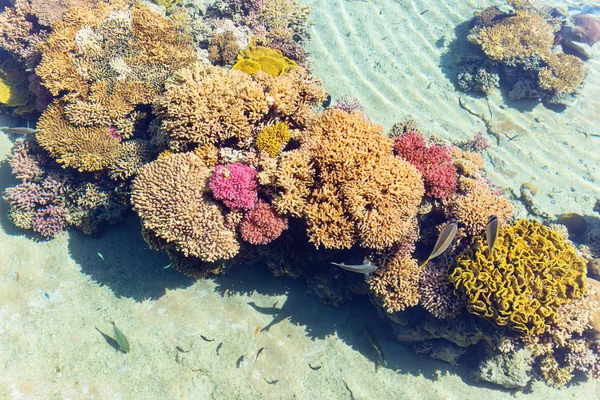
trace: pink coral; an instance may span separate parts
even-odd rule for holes
[[[44,208],[37,211],[33,219],[32,227],[34,231],[45,237],[51,237],[60,232],[66,227],[66,218],[67,212],[64,208],[50,205],[50,206]]]
[[[218,165],[209,179],[209,186],[215,199],[221,201],[224,205],[233,210],[249,210],[253,208],[258,199],[257,192],[258,188],[257,173],[255,169],[241,163],[237,162],[229,165]]]
[[[256,245],[262,245],[267,244],[279,237],[283,231],[288,228],[288,223],[287,219],[278,215],[271,205],[259,199],[254,208],[245,215],[240,226],[240,231],[242,239],[247,242]]]
[[[31,140],[23,140],[16,144],[9,158],[9,163],[13,175],[18,179],[25,181],[36,181],[41,179],[44,175],[43,164],[47,159],[40,153],[41,149]]]
[[[428,311],[437,318],[446,318],[455,317],[464,307],[464,303],[454,294],[454,288],[451,284],[448,278],[448,263],[440,261],[430,263],[423,269],[420,277],[419,288],[421,299],[421,305]]]
[[[363,111],[363,107],[362,107],[358,98],[349,95],[345,95],[336,100],[336,104],[333,108],[350,113],[351,112],[359,111]]]
[[[395,139],[394,144],[395,153],[412,164],[422,173],[426,188],[426,194],[432,197],[440,199],[447,198],[456,192],[457,184],[457,172],[450,154],[450,150],[444,147],[436,145],[427,146],[424,137],[415,132],[408,132]]]

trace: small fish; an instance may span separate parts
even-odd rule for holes
[[[114,330],[115,338],[120,347],[123,352],[128,353],[130,352],[130,346],[128,341],[126,337],[116,325],[114,321],[112,322]]]
[[[264,347],[260,348],[257,352],[257,353],[255,357],[255,362],[257,361],[259,356],[263,351],[266,348]]]
[[[421,16],[430,11],[430,9],[429,11],[428,9],[423,11],[418,15],[422,15]]]
[[[379,268],[378,267],[370,264],[354,265],[347,265],[343,263],[340,263],[332,262],[330,263],[346,270],[353,272],[365,274],[369,274],[375,271]]]
[[[382,366],[387,367],[387,362],[385,359],[383,351],[381,346],[370,326],[365,324],[364,327],[366,333],[370,343],[377,353],[378,355],[378,359],[376,363],[375,371],[377,372],[381,365]]]
[[[254,333],[254,337],[256,337],[260,330],[261,326],[260,323],[255,330]]]
[[[498,220],[497,216],[493,215],[489,217],[486,227],[486,239],[488,246],[488,255],[491,255],[494,249],[495,244],[498,237],[500,221]]]
[[[441,231],[439,236],[432,251],[430,255],[427,259],[420,267],[423,267],[431,260],[437,257],[443,253],[451,244],[457,232],[457,223],[455,220],[451,220]]]
[[[163,269],[167,269],[171,267],[172,265],[172,263],[169,264],[164,267],[163,268]]]
[[[218,357],[221,348],[223,344],[221,341],[217,346],[216,349],[216,354]]]
[[[37,131],[35,129],[27,127],[0,127],[0,130],[6,133],[13,134],[17,134],[21,135],[21,134],[25,135],[29,134],[33,134]]]
[[[213,339],[209,339],[203,335],[201,335],[201,337],[204,341],[209,342],[211,342],[215,340]]]
[[[239,368],[240,368],[241,364],[244,360],[244,355],[243,355],[239,357],[236,362],[236,367]]]
[[[184,353],[190,352],[189,351],[188,349],[187,351],[180,347],[181,346],[176,346],[176,348],[179,352]]]
[[[309,362],[308,364],[309,366],[312,370],[317,371],[320,369],[321,369],[322,366],[321,365],[313,367]]]
[[[265,377],[265,382],[272,385],[275,384],[279,382],[279,380],[266,380],[266,379]]]
[[[104,262],[104,258],[102,254],[98,252],[97,254]]]

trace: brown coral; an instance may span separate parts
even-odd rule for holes
[[[213,64],[222,65],[232,64],[235,60],[241,48],[233,32],[227,31],[215,35],[210,39],[208,49],[208,58]]]
[[[564,54],[551,54],[545,57],[546,66],[542,68],[539,73],[538,78],[540,87],[545,90],[563,92],[573,92],[577,85],[581,83],[585,76],[585,71],[583,61],[576,56]]]
[[[134,209],[140,216],[144,228],[151,231],[159,238],[174,245],[175,249],[187,257],[196,257],[204,261],[211,262],[221,259],[230,259],[238,253],[239,247],[235,231],[227,227],[222,208],[210,196],[207,181],[212,171],[192,152],[162,157],[144,167],[134,181],[132,192],[132,202]]]
[[[390,313],[404,310],[408,307],[417,305],[420,299],[419,288],[419,282],[421,270],[418,265],[417,261],[409,257],[404,257],[394,256],[383,266],[372,274],[367,280],[367,282],[371,290],[381,302],[386,311]]]

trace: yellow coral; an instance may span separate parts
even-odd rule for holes
[[[31,112],[35,109],[35,96],[28,90],[28,78],[24,71],[24,67],[21,67],[16,60],[10,58],[0,63],[0,103],[13,108],[16,114],[23,114]]]
[[[468,310],[474,314],[492,321],[500,326],[507,326],[525,335],[540,335],[555,321],[557,310],[572,299],[582,298],[586,292],[586,263],[577,254],[576,250],[564,237],[535,221],[522,220],[504,228],[500,232],[492,255],[488,255],[488,245],[482,236],[475,237],[472,243],[456,260],[457,266],[449,277],[458,292],[465,298]]]
[[[233,69],[242,71],[251,74],[261,71],[273,76],[279,76],[289,72],[292,68],[297,67],[296,62],[284,56],[280,50],[272,49],[263,46],[249,45],[245,50],[241,50],[238,55],[236,64],[234,64]]]
[[[495,61],[505,61],[509,59],[543,55],[549,52],[554,43],[554,34],[553,27],[541,16],[532,12],[524,11],[517,11],[515,16],[508,17],[493,25],[476,30],[469,35],[469,40],[474,43],[479,45],[485,54],[491,59]]]
[[[264,151],[272,157],[274,157],[281,153],[282,149],[289,141],[291,137],[291,133],[289,127],[286,123],[281,122],[276,124],[268,126],[258,134],[255,145],[259,150]]]
[[[582,60],[576,56],[563,54],[555,54],[553,53],[545,57],[545,62],[547,63],[547,67],[542,68],[539,73],[538,78],[540,87],[545,90],[564,92],[573,92],[576,86],[580,84],[583,80],[585,75],[584,65]]]

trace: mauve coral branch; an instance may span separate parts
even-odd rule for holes
[[[51,205],[39,210],[35,214],[32,226],[34,231],[45,237],[51,237],[60,232],[66,227],[66,218],[67,212],[64,208]]]
[[[242,239],[247,242],[256,245],[263,245],[271,242],[280,236],[282,232],[288,228],[288,219],[280,216],[274,211],[271,205],[261,200],[259,200],[254,208],[245,215],[240,226],[240,231]]]
[[[215,199],[221,201],[224,205],[233,210],[249,210],[253,208],[258,198],[257,192],[258,186],[257,173],[255,169],[241,163],[237,162],[226,166],[222,165],[216,166],[214,171],[209,180],[209,186]]]
[[[416,167],[423,175],[427,194],[432,197],[440,199],[447,198],[456,192],[457,186],[457,172],[448,148],[436,145],[427,146],[424,137],[415,132],[408,132],[403,135],[395,139],[394,149],[396,154],[405,159]]]
[[[13,175],[18,179],[25,181],[37,181],[43,177],[44,173],[42,166],[45,160],[44,156],[36,152],[36,146],[33,141],[27,140],[23,140],[16,144],[9,158],[9,163]]]

